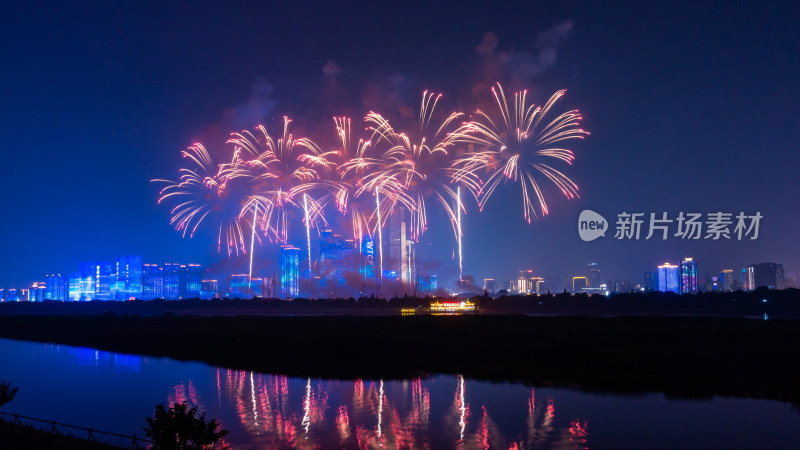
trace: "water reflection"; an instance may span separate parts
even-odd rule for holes
[[[112,368],[116,372],[127,372],[138,373],[141,369],[141,357],[137,355],[121,354],[108,352],[86,347],[75,347],[52,344],[44,344],[48,351],[62,352],[76,358],[78,366],[107,366]]]
[[[691,443],[693,448],[796,448],[800,438],[797,414],[786,404],[768,400],[717,398],[701,401],[668,399],[659,393],[634,397],[595,394],[554,388],[532,388],[516,383],[491,383],[457,376],[441,375],[403,380],[355,380],[345,381],[298,378],[218,368],[199,363],[96,351],[92,349],[0,339],[0,362],[0,377],[10,380],[21,388],[16,400],[3,407],[3,411],[141,437],[144,418],[153,414],[155,404],[185,401],[219,420],[231,433],[225,437],[233,449],[264,448],[551,448],[563,449],[610,448],[673,449]]]
[[[575,417],[564,421],[570,425],[560,429],[553,426],[556,413],[554,400],[550,396],[537,401],[534,389],[529,389],[529,397],[517,399],[527,412],[526,417],[511,418],[505,417],[510,405],[500,402],[485,403],[485,395],[470,396],[470,381],[461,376],[451,377],[418,378],[404,381],[371,380],[339,381],[308,378],[294,379],[283,376],[216,368],[216,391],[211,398],[198,391],[193,380],[181,380],[167,392],[165,402],[186,402],[220,418],[223,427],[231,431],[229,444],[239,447],[315,448],[324,447],[353,448],[436,448],[440,447],[473,448],[588,448],[588,422]],[[442,397],[442,404],[432,407],[431,387],[440,390],[452,388],[450,397]],[[496,412],[503,413],[503,428],[494,422],[492,415]],[[515,422],[520,426],[516,429],[507,425]],[[431,416],[434,410],[439,416]]]

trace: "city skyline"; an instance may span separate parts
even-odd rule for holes
[[[244,274],[243,264],[216,252],[216,236],[208,230],[184,241],[168,224],[168,212],[152,205],[159,189],[148,180],[174,176],[182,162],[178,152],[197,142],[206,142],[216,158],[225,155],[221,144],[232,130],[251,129],[261,121],[271,129],[288,113],[299,133],[331,136],[331,116],[362,117],[372,110],[383,110],[393,121],[416,108],[425,89],[443,93],[441,109],[466,111],[486,104],[490,86],[499,81],[510,90],[529,88],[530,100],[540,105],[556,90],[567,89],[564,107],[579,108],[591,137],[574,149],[576,158],[569,175],[580,185],[580,198],[568,200],[548,190],[549,214],[529,224],[519,216],[520,195],[510,191],[478,212],[477,204],[468,202],[463,219],[463,274],[475,278],[512,279],[522,267],[571,279],[589,261],[599,261],[613,278],[637,280],[642,269],[690,255],[702,263],[699,271],[744,267],[756,261],[781,261],[789,274],[800,270],[792,234],[800,225],[800,213],[781,199],[794,191],[798,153],[792,150],[799,137],[790,120],[798,111],[793,71],[763,71],[760,67],[796,67],[797,41],[791,38],[793,5],[735,5],[721,12],[708,5],[684,4],[694,12],[688,17],[667,6],[646,14],[638,7],[595,5],[536,5],[535,14],[517,14],[524,9],[510,6],[433,7],[424,20],[432,32],[408,40],[361,17],[385,17],[386,7],[342,8],[311,18],[283,8],[225,9],[225,14],[252,20],[279,12],[301,26],[269,29],[256,26],[246,40],[213,27],[201,34],[188,25],[203,14],[193,9],[168,8],[189,20],[168,20],[151,5],[130,6],[130,22],[119,22],[92,8],[39,8],[36,4],[12,5],[14,21],[2,29],[29,46],[3,49],[4,61],[16,70],[1,73],[7,142],[8,153],[8,186],[24,187],[24,195],[8,195],[3,226],[8,237],[0,275],[0,286],[29,285],[44,274],[107,255],[146,254],[158,261],[198,262],[210,267],[234,266]],[[607,214],[616,212],[743,211],[764,215],[757,241],[616,241],[608,238],[589,243],[579,241],[574,224],[583,208]],[[429,229],[415,247],[417,262],[435,266],[441,284],[458,272],[453,256],[457,249],[446,215],[435,212],[428,217]],[[335,42],[305,38],[331,26],[327,17],[354,25]],[[480,23],[467,19],[458,31],[443,33],[434,24],[466,17],[466,10],[482,16]],[[272,247],[256,249],[256,265],[278,264]],[[377,53],[358,38],[365,32],[386,45]],[[78,36],[67,24],[78,20],[91,38]],[[395,11],[397,23],[420,19],[409,12]],[[191,44],[175,47],[178,36],[191,36]],[[212,63],[197,71],[200,54]],[[157,29],[163,38],[155,39],[144,29]],[[608,23],[616,24],[613,37],[606,33]],[[136,46],[123,36],[139,36]],[[299,239],[290,243],[302,249],[306,244]],[[267,43],[286,42],[278,49]],[[234,74],[222,67],[238,67]]]

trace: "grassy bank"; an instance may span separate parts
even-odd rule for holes
[[[800,320],[759,320],[724,318],[648,317],[588,317],[460,316],[365,317],[351,316],[317,317],[183,316],[179,315],[131,316],[109,314],[100,316],[0,316],[0,337],[92,347],[111,351],[194,360],[227,367],[300,376],[344,378],[408,377],[422,373],[458,373],[478,378],[572,385],[594,390],[632,393],[654,391],[680,396],[728,395],[780,399],[796,402],[800,399],[800,363],[796,357],[800,344]]]

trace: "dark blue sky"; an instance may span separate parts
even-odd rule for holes
[[[531,225],[524,223],[516,191],[503,190],[480,215],[473,207],[465,219],[465,274],[511,279],[521,267],[565,278],[581,272],[589,260],[601,263],[604,278],[640,280],[641,273],[664,261],[694,255],[702,275],[766,260],[784,263],[788,273],[800,270],[796,229],[800,228],[800,211],[797,207],[800,118],[800,7],[795,2],[715,2],[615,3],[612,7],[594,2],[466,2],[345,6],[338,3],[285,2],[223,5],[217,2],[25,2],[0,6],[0,128],[4,170],[0,287],[22,287],[50,272],[71,272],[84,260],[103,260],[126,254],[140,254],[149,262],[176,261],[228,265],[215,251],[210,234],[185,241],[168,224],[167,210],[155,206],[156,188],[149,179],[176,177],[180,150],[198,140],[223,155],[225,133],[289,114],[311,136],[330,131],[332,114],[362,115],[373,108],[394,113],[403,106],[416,106],[423,88],[444,92],[446,109],[470,108],[477,103],[472,89],[494,81],[530,89],[537,103],[559,87],[569,90],[562,106],[580,107],[590,138],[576,147],[577,162],[569,172],[581,187],[581,199],[566,201],[549,192],[551,215]],[[612,221],[620,211],[762,212],[761,237],[755,241],[618,241],[611,238],[583,244],[576,235],[577,214],[584,208],[596,209]],[[422,243],[433,241],[444,265],[451,265],[452,239],[442,215]],[[506,65],[477,52],[489,31],[498,39],[491,57],[510,56]],[[265,268],[277,254],[274,247],[264,247],[256,254]]]

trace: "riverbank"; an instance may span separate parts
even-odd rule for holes
[[[0,420],[0,447],[4,448],[20,450],[39,450],[43,449],[62,450],[115,450],[123,448],[110,445],[98,442],[93,442],[77,437],[55,434],[27,425],[16,425]]]
[[[763,320],[693,317],[610,317],[446,316],[378,317],[339,316],[309,317],[192,316],[188,315],[134,316],[109,314],[88,316],[0,316],[0,337],[92,347],[110,351],[197,361],[230,368],[291,375],[330,378],[399,378],[431,373],[461,374],[470,377],[500,381],[523,381],[621,393],[663,392],[675,396],[739,396],[800,402],[800,363],[795,355],[800,346],[800,322],[793,320]]]

